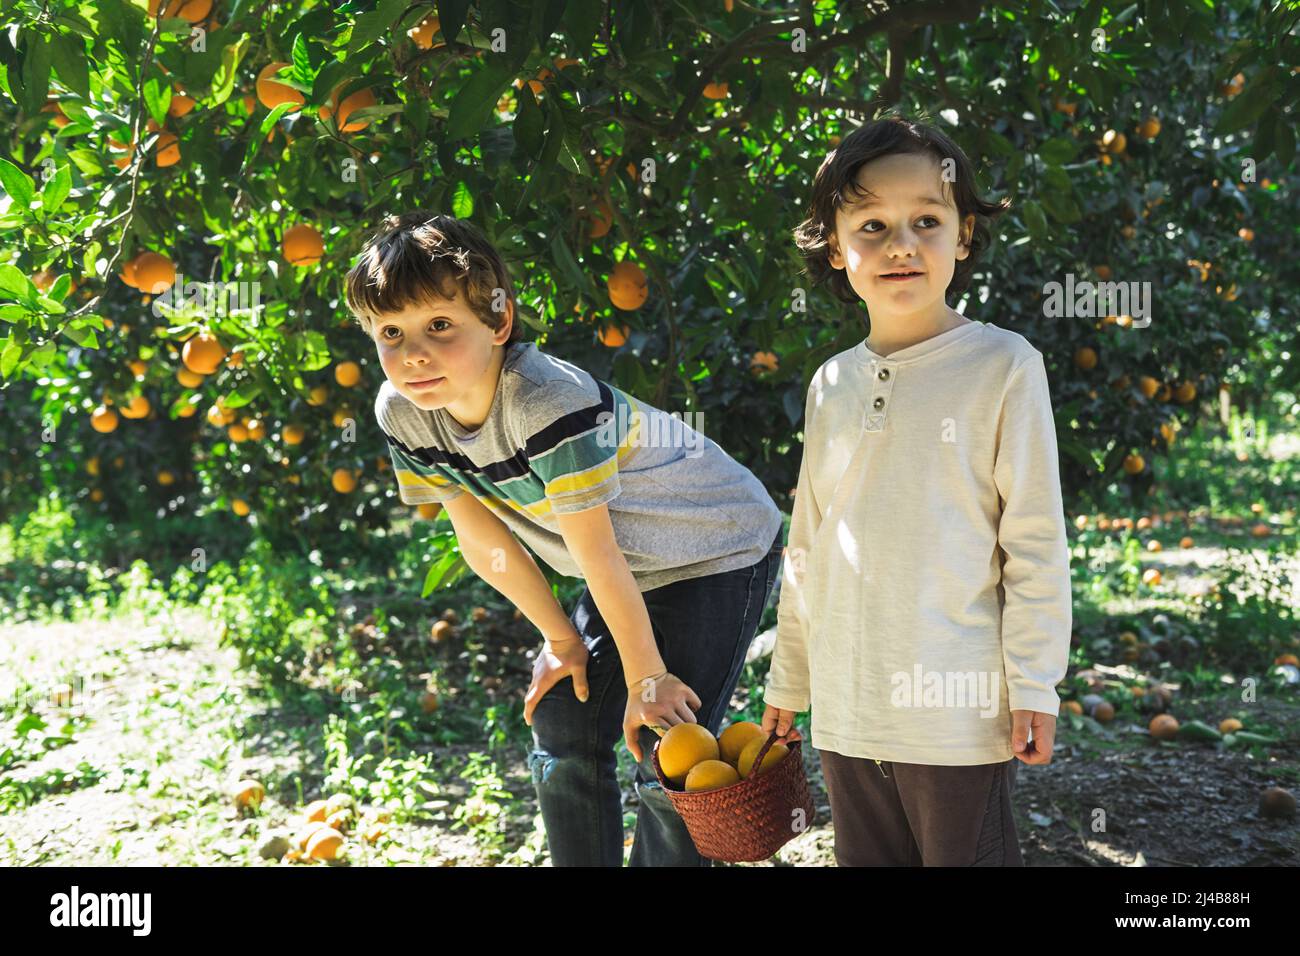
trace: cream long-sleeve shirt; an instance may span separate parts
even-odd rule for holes
[[[883,357],[862,343],[829,359],[815,373],[807,393],[804,449],[783,568],[777,635],[765,696],[767,705],[811,712],[812,745],[847,756],[932,765],[971,765],[1011,760],[1012,708],[1057,714],[1060,702],[1054,688],[1066,673],[1072,617],[1069,563],[1053,415],[1043,357],[1021,334],[973,321]]]

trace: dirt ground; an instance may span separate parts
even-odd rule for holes
[[[301,794],[271,792],[260,817],[239,818],[225,795],[230,779],[251,775],[270,782],[320,774],[320,755],[301,752],[279,713],[258,702],[231,649],[219,647],[214,629],[197,613],[187,612],[162,621],[114,620],[92,627],[71,624],[25,625],[0,630],[1,693],[12,694],[13,674],[22,671],[32,683],[72,670],[97,676],[69,743],[10,770],[8,784],[24,783],[38,797],[0,817],[0,863],[10,865],[271,865],[257,856],[256,845],[276,825],[288,825]],[[1265,821],[1256,810],[1260,791],[1275,784],[1295,790],[1300,768],[1294,747],[1271,748],[1267,753],[1222,752],[1206,745],[1160,744],[1139,727],[1117,721],[1101,733],[1061,726],[1053,762],[1040,768],[1021,765],[1013,798],[1024,861],[1031,866],[1285,866],[1300,863],[1300,823]],[[424,804],[435,815],[431,823],[393,825],[382,849],[358,844],[353,865],[547,865],[524,753],[501,768],[506,787],[514,796],[502,856],[487,854],[467,832],[452,828],[451,811],[466,794],[455,774],[471,746],[440,751],[448,780],[439,797]],[[805,744],[805,758],[817,810],[811,827],[764,866],[834,866],[829,809],[815,750]],[[1296,727],[1296,707],[1264,701],[1273,723]],[[635,812],[635,797],[628,780],[625,810]]]

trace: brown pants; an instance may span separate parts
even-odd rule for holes
[[[830,751],[818,750],[830,799],[836,861],[841,866],[1023,866],[1010,801],[1018,761],[970,766],[944,766],[898,763],[848,757]]]

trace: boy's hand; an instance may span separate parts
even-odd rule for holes
[[[625,743],[638,764],[643,760],[644,753],[640,745],[639,730],[641,726],[648,726],[662,737],[671,726],[681,723],[698,723],[693,712],[702,706],[702,702],[690,687],[669,672],[659,679],[648,679],[629,686],[623,726]]]
[[[766,704],[761,720],[761,727],[764,732],[770,735],[774,729],[778,734],[778,741],[800,741],[804,739],[794,725],[795,711],[780,709]]]
[[[572,636],[545,640],[534,665],[532,679],[525,697],[524,720],[531,727],[531,718],[538,701],[558,682],[566,677],[572,676],[574,693],[579,701],[586,702],[589,692],[586,669],[589,653],[582,639],[575,631]]]
[[[1016,758],[1027,764],[1046,764],[1050,762],[1053,748],[1057,718],[1053,715],[1029,710],[1013,710],[1012,747]],[[1033,737],[1032,743],[1028,740],[1031,730]]]

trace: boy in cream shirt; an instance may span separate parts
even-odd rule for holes
[[[829,359],[814,375],[807,394],[804,450],[785,558],[777,637],[765,699],[764,728],[790,734],[794,714],[812,708],[811,735],[826,774],[839,865],[1022,865],[1009,801],[1017,764],[1050,761],[1059,702],[1054,686],[1065,675],[1071,626],[1070,577],[1053,416],[1043,358],[1020,334],[967,319],[946,305],[946,294],[962,291],[989,236],[984,222],[1005,210],[978,197],[972,169],[961,149],[934,128],[891,118],[864,125],[827,157],[815,179],[810,215],[795,234],[815,281],[828,280],[839,298],[868,305],[870,333],[864,342]]]

